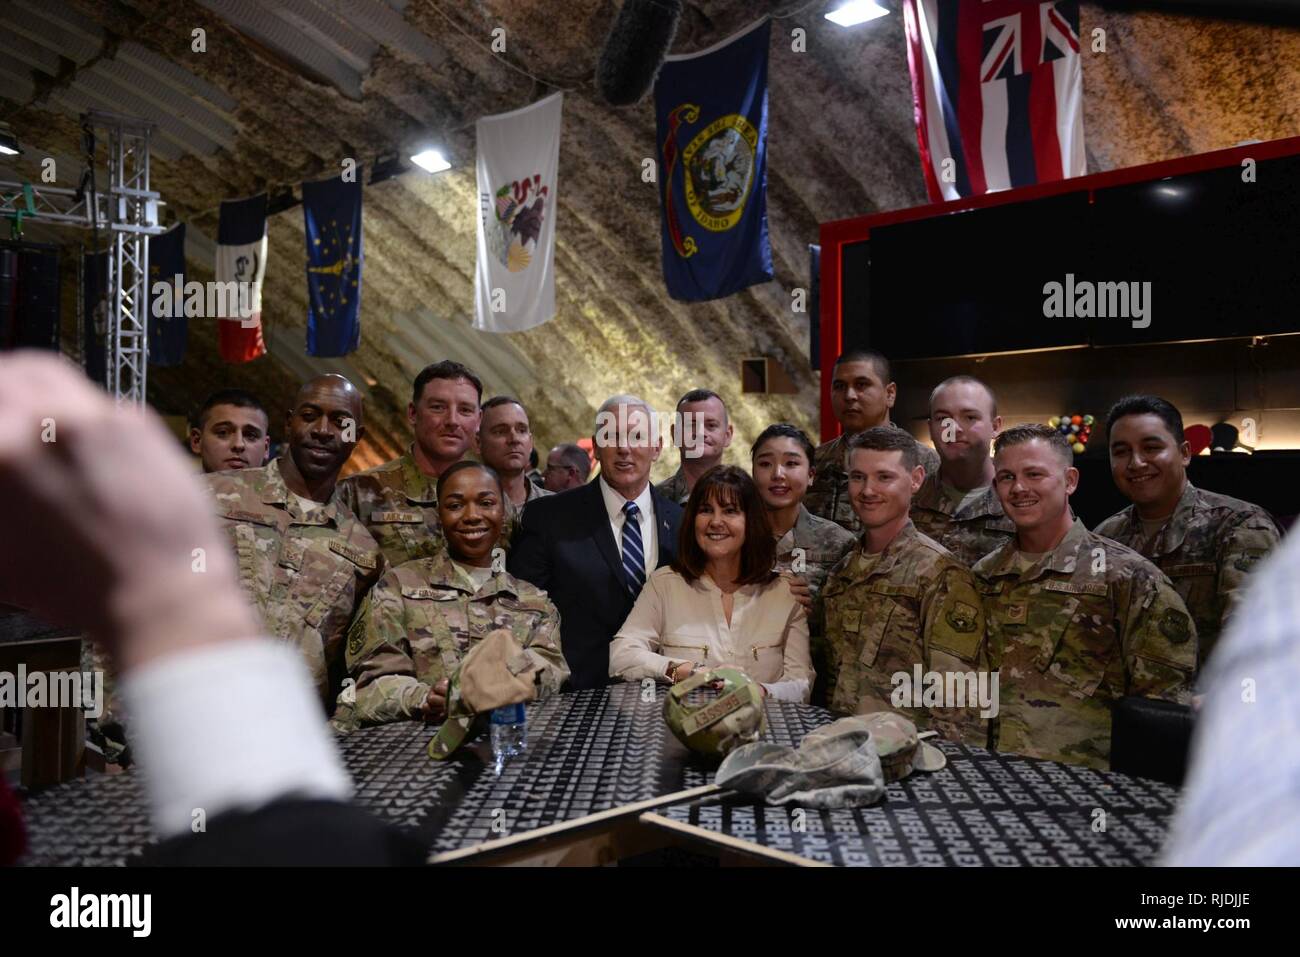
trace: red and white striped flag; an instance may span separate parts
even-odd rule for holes
[[[904,13],[914,100],[914,114],[926,183],[931,200],[936,202],[1082,175],[1086,170],[1082,122],[1082,88],[1078,0],[905,0]]]
[[[219,346],[222,359],[232,363],[247,362],[266,353],[261,323],[262,289],[268,243],[266,231],[267,195],[262,194],[248,199],[223,201],[220,206],[214,280],[219,283],[237,282],[240,311],[251,310],[251,315],[226,317],[219,320]]]

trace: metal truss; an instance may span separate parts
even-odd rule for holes
[[[158,223],[159,194],[150,189],[150,141],[154,126],[146,121],[98,111],[82,114],[82,127],[104,135],[108,153],[109,184],[105,192],[73,190],[26,183],[0,182],[0,218],[107,230],[112,240],[108,251],[108,390],[120,401],[145,404],[148,350],[148,237],[166,232]]]

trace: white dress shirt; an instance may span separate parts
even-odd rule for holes
[[[764,585],[744,585],[734,593],[731,621],[727,623],[720,590],[707,574],[692,584],[669,566],[651,573],[630,614],[610,646],[610,676],[631,682],[649,677],[666,684],[668,663],[690,661],[697,667],[712,668],[726,665],[738,668],[762,685],[773,698],[808,703],[814,676],[810,655],[808,619],[784,579],[777,578]]]
[[[645,571],[647,576],[658,566],[657,524],[649,482],[634,501],[638,508],[638,520],[646,566]],[[617,550],[622,559],[622,533],[626,517],[622,510],[628,500],[608,485],[602,476],[599,483]]]

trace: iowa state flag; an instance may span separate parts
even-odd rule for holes
[[[934,202],[1077,176],[1086,172],[1082,117],[1082,88],[1078,0],[985,0],[976,3],[953,0],[904,0],[905,25],[914,101],[914,115],[927,189]]]
[[[357,350],[360,338],[359,308],[361,292],[362,246],[362,187],[360,181],[346,182],[337,176],[326,180],[302,183],[307,257],[306,275],[308,284],[307,354],[319,357],[339,357]]]
[[[701,53],[667,57],[655,85],[664,278],[670,297],[682,301],[700,301],[721,298],[773,277],[766,209],[767,76],[770,21],[765,20]]]
[[[242,311],[251,309],[251,314],[245,317],[237,316],[219,320],[219,345],[222,358],[227,362],[240,363],[254,359],[266,353],[261,322],[263,281],[268,247],[266,229],[267,195],[263,194],[248,199],[223,201],[220,206],[215,271],[215,280],[220,283],[239,282],[238,300]]]
[[[148,359],[151,364],[165,367],[179,365],[183,360],[187,345],[188,329],[183,307],[183,292],[177,294],[176,289],[184,290],[186,224],[180,223],[162,235],[149,237],[149,276]],[[166,283],[169,291],[160,296],[153,295],[154,283]]]

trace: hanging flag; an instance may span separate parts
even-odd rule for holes
[[[529,106],[504,114],[481,117],[476,124],[479,207],[474,328],[497,333],[523,331],[552,319],[555,313],[554,256],[557,182],[563,95],[558,93]]]
[[[326,180],[302,183],[307,256],[307,279],[308,285],[307,354],[319,357],[340,357],[356,350],[360,340],[359,306],[361,293],[362,243],[362,187],[359,181],[345,182],[338,176]]]
[[[108,252],[83,254],[83,274],[82,297],[83,315],[82,345],[85,373],[90,380],[107,389],[107,346],[106,341],[109,312],[107,294]]]
[[[188,335],[187,320],[184,313],[185,257],[185,224],[180,223],[166,233],[149,238],[149,294],[148,341],[149,363],[162,367],[179,365],[184,358]],[[166,291],[154,296],[155,283],[166,283]]]
[[[979,3],[960,3],[947,0],[905,0],[904,10],[916,129],[929,198],[936,202],[1082,175],[1086,172],[1082,119],[1082,87],[1078,0],[985,0]]]
[[[266,353],[261,324],[262,290],[267,249],[266,221],[267,195],[263,194],[243,200],[223,201],[220,206],[215,271],[215,278],[218,283],[237,282],[240,311],[249,311],[250,315],[222,318],[219,322],[219,343],[221,356],[226,362],[241,363],[254,359]]]
[[[667,57],[655,85],[662,219],[662,252],[665,281],[670,297],[682,301],[700,301],[721,298],[773,277],[766,207],[767,74],[770,21],[763,20],[722,43],[699,53]]]

